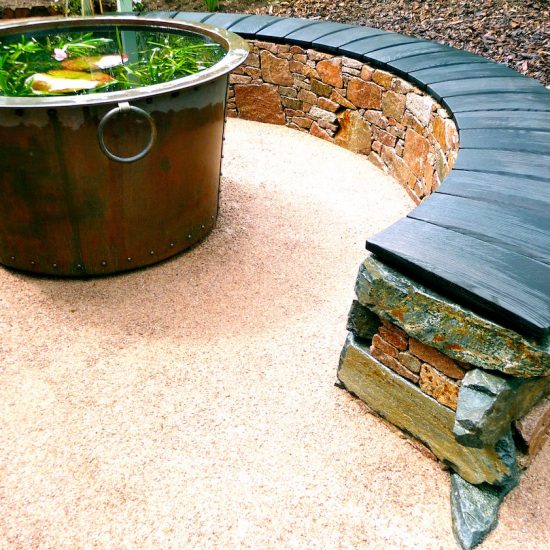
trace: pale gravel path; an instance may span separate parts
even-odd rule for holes
[[[116,277],[86,281],[58,281],[34,278],[0,269],[0,548],[7,548],[455,548],[449,514],[447,474],[372,415],[358,401],[333,386],[358,264],[365,257],[364,238],[403,215],[412,205],[397,185],[359,157],[313,138],[283,128],[229,120],[221,214],[217,230],[197,249],[150,269]],[[550,451],[548,444],[519,486],[507,499],[499,526],[483,549],[542,549],[550,538],[550,474],[547,467]]]

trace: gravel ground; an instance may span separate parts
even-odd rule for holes
[[[474,52],[510,66],[518,71],[550,84],[550,2],[546,0],[435,0],[304,0],[261,2],[247,2],[243,0],[225,0],[220,3],[220,10],[233,12],[269,13],[277,15],[324,19],[370,26],[436,41]],[[206,11],[202,0],[146,0],[145,5],[151,9],[171,9],[197,11]]]
[[[38,278],[0,269],[0,549],[85,548],[284,548],[453,549],[447,472],[410,446],[409,441],[366,411],[365,405],[333,385],[358,263],[364,258],[364,238],[400,217],[413,206],[401,188],[360,156],[284,127],[228,120],[220,221],[208,239],[191,251],[156,266],[120,276],[85,281]],[[550,537],[550,448],[548,444],[501,509],[501,524],[482,547],[486,550],[544,550]]]

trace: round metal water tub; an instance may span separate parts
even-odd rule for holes
[[[221,157],[228,73],[244,61],[249,50],[246,42],[233,33],[194,23],[132,17],[104,17],[34,21],[24,24],[6,25],[0,28],[0,38],[23,32],[62,31],[93,27],[143,27],[149,30],[189,31],[205,35],[223,46],[227,53],[221,61],[199,73],[166,83],[121,91],[83,95],[36,97],[0,97],[0,262],[6,266],[37,273],[67,276],[84,276],[119,272],[154,263],[178,253],[203,239],[213,228],[217,216]]]

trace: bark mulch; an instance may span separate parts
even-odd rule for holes
[[[504,63],[522,73],[540,80],[546,85],[550,85],[550,0],[375,0],[305,0],[262,2],[248,2],[244,0],[226,0],[220,3],[220,11],[257,13],[310,18],[365,25],[436,41],[479,54],[499,62]],[[150,9],[175,9],[185,11],[205,11],[205,4],[200,0],[148,0],[144,3]]]

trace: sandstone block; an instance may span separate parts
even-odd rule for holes
[[[340,130],[336,136],[336,143],[341,146],[352,151],[367,155],[371,152],[371,133],[369,124],[355,111],[347,110],[337,116],[340,124]]]
[[[384,162],[388,167],[391,174],[406,188],[412,188],[416,182],[415,176],[405,162],[396,153],[392,148],[383,145],[382,152],[382,158]]]
[[[311,49],[307,49],[307,54],[309,59],[315,61],[321,61],[327,59],[331,59],[333,56],[330,54],[328,54]]]
[[[403,336],[388,329],[382,326],[379,331],[381,338],[388,343],[398,350],[403,351],[407,350],[408,346],[408,338]]]
[[[550,436],[550,396],[540,402],[524,416],[514,423],[514,429],[520,438],[524,448],[528,454],[529,461],[532,460],[543,446]]]
[[[515,457],[513,447],[502,444],[497,447],[487,447],[480,449],[465,447],[456,442],[452,430],[454,419],[454,412],[426,395],[416,386],[405,380],[373,358],[368,349],[350,336],[347,341],[342,352],[338,372],[338,377],[345,387],[359,397],[371,408],[387,420],[426,444],[438,459],[448,464],[466,480],[474,484],[488,483],[498,485],[504,485],[517,476],[513,461]]]
[[[435,105],[434,101],[431,97],[419,95],[414,93],[408,93],[406,96],[406,107],[424,126],[428,126],[432,111]]]
[[[414,174],[419,177],[423,176],[428,153],[430,149],[428,141],[423,137],[413,130],[407,130],[405,137],[405,146],[403,158]]]
[[[267,50],[274,54],[278,52],[278,45],[273,43],[260,41],[255,41],[254,44],[259,50]]]
[[[289,68],[289,61],[282,59],[280,59],[271,53],[264,50],[260,54],[262,74],[265,82],[287,86],[291,86],[294,81]]]
[[[377,348],[371,347],[371,355],[376,359],[399,375],[413,383],[418,383],[419,379],[418,375],[413,373],[399,364],[399,363],[395,358],[388,355],[383,352]]]
[[[374,127],[373,133],[376,140],[385,145],[389,147],[395,147],[397,141],[397,137],[387,132],[376,127]]]
[[[289,61],[289,68],[292,73],[297,73],[305,76],[309,78],[309,77],[318,78],[319,76],[316,70],[304,63],[296,61]]]
[[[262,122],[284,125],[286,121],[277,87],[269,84],[250,84],[248,85],[235,85],[235,99],[241,118]]]
[[[289,49],[290,53],[295,54],[306,54],[306,50],[298,46],[294,45],[289,47],[291,48]]]
[[[245,84],[250,83],[252,79],[250,76],[234,74],[230,74],[229,77],[229,83],[232,84]]]
[[[368,156],[368,160],[378,168],[384,172],[388,171],[386,166],[379,155],[376,152],[372,151],[371,152]]]
[[[337,88],[341,88],[343,84],[342,77],[342,70],[341,66],[342,62],[341,58],[334,58],[329,60],[323,60],[318,63],[316,68],[321,80],[326,84],[333,86]]]
[[[365,65],[364,64],[361,68],[360,76],[362,80],[367,81],[373,80],[372,79],[374,73],[374,69]]]
[[[247,58],[244,63],[245,66],[253,67],[258,68],[260,67],[260,59],[258,54],[256,53],[250,52],[247,57]]]
[[[317,100],[317,96],[312,92],[307,90],[302,89],[298,92],[297,96],[299,100],[314,104]]]
[[[296,98],[298,93],[295,89],[296,88],[290,87],[280,86],[279,88],[279,92],[281,96],[290,97]]]
[[[379,70],[375,70],[372,75],[372,80],[384,88],[390,90],[391,88],[393,76],[389,73],[385,71]]]
[[[323,109],[328,111],[335,112],[339,109],[340,105],[337,103],[327,98],[323,97],[319,98],[317,103],[319,107]]]
[[[412,354],[436,368],[441,372],[454,379],[461,380],[465,374],[451,358],[431,347],[426,345],[419,341],[413,338],[410,338],[409,343],[409,349]]]
[[[311,91],[320,96],[330,97],[332,91],[332,87],[322,82],[317,79],[311,79]]]
[[[352,109],[356,109],[356,107],[341,94],[335,90],[333,90],[330,96],[330,100],[346,108]]]
[[[347,97],[355,106],[364,108],[380,110],[381,108],[382,88],[374,83],[365,81],[357,78],[352,78],[348,85],[348,92]]]
[[[375,334],[372,339],[371,354],[373,349],[380,351],[390,356],[390,357],[397,358],[398,354],[398,349],[383,339],[379,334]]]
[[[365,120],[383,129],[387,128],[388,124],[388,119],[379,111],[372,110],[370,111],[365,111],[364,116]]]
[[[302,102],[299,100],[295,98],[287,97],[283,97],[282,96],[281,101],[284,107],[291,109],[297,110],[301,110],[302,108]]]
[[[347,57],[342,57],[342,65],[346,67],[352,68],[361,70],[363,66],[363,62],[362,62],[358,60]]]
[[[310,129],[310,134],[314,136],[325,140],[330,142],[334,142],[334,139],[323,129],[315,122],[313,122]]]
[[[295,124],[301,128],[309,129],[311,126],[313,122],[311,119],[304,117],[296,117],[296,116],[292,118],[292,120]]]
[[[456,411],[459,391],[458,385],[450,379],[429,365],[425,363],[421,365],[420,378],[420,388],[426,393],[442,404]]]
[[[316,119],[323,120],[327,122],[332,123],[336,121],[337,115],[333,112],[322,109],[317,106],[314,106],[310,109],[309,114]]]
[[[398,355],[398,361],[411,371],[415,373],[420,373],[421,363],[418,358],[407,352],[400,352]]]
[[[401,122],[404,113],[406,100],[405,96],[391,91],[387,91],[389,92],[385,92],[382,98],[382,111],[385,117],[396,119],[394,120]]]

